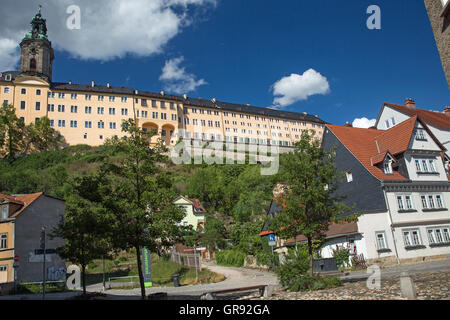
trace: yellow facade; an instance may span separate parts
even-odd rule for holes
[[[140,127],[148,130],[157,129],[158,135],[151,140],[154,144],[159,137],[163,139],[166,145],[173,146],[182,135],[180,129],[184,130],[184,136],[193,139],[209,141],[214,134],[214,140],[243,143],[266,144],[269,139],[271,143],[288,147],[300,139],[302,130],[314,129],[318,138],[322,137],[324,124],[305,120],[295,120],[280,116],[266,116],[244,111],[240,112],[213,107],[201,107],[165,97],[162,93],[160,99],[138,94],[125,94],[101,93],[89,91],[59,90],[51,89],[50,84],[36,77],[27,76],[8,81],[0,81],[0,101],[12,104],[15,108],[17,116],[23,118],[25,124],[29,124],[44,116],[50,119],[54,128],[63,136],[69,145],[84,144],[95,146],[103,144],[104,140],[115,135],[119,137],[124,135],[121,125],[124,120],[134,118]],[[142,106],[144,100],[146,106]]]
[[[0,283],[13,282],[14,280],[14,271],[13,267],[14,257],[14,221],[9,220],[5,221],[0,221]],[[2,239],[6,235],[7,244],[5,249],[3,246]]]

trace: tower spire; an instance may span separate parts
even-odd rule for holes
[[[38,11],[34,17],[33,18],[30,24],[31,26],[31,30],[25,35],[25,39],[43,39],[48,40],[47,36],[47,32],[46,19],[42,19],[41,9],[42,11],[42,5],[38,5]]]

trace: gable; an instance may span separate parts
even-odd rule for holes
[[[439,146],[437,142],[434,138],[432,133],[418,120],[415,125],[413,133],[411,137],[409,145],[409,149],[417,150],[438,151],[442,151],[441,146]]]
[[[391,128],[397,125],[410,118],[412,116],[407,114],[406,114],[397,110],[397,109],[393,108],[388,105],[384,104],[382,108],[378,117],[375,125],[378,130],[386,130]],[[389,127],[387,127],[387,122],[389,123]],[[393,122],[394,119],[394,124]]]
[[[49,83],[39,78],[35,77],[25,76],[26,77],[22,77],[16,78],[14,82],[16,85],[19,84],[24,85],[22,84],[29,85],[35,85],[48,86],[49,88]]]
[[[174,204],[181,205],[193,205],[189,200],[181,196],[177,198],[173,201]]]

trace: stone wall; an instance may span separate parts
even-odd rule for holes
[[[431,26],[433,30],[434,35],[441,59],[447,82],[450,89],[450,21],[450,10],[447,10],[447,13],[442,17],[443,8],[441,0],[425,0],[425,6],[427,10],[430,21]]]

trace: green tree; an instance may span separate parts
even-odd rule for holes
[[[146,246],[150,251],[160,253],[177,242],[182,241],[185,234],[184,228],[177,226],[185,216],[185,211],[172,203],[176,195],[172,191],[172,181],[161,167],[170,160],[163,153],[167,151],[160,140],[156,146],[150,148],[149,141],[156,131],[144,132],[137,127],[133,119],[129,119],[122,127],[127,136],[120,138],[115,137],[107,141],[107,145],[113,146],[121,155],[120,159],[111,157],[107,159],[101,169],[105,174],[105,181],[100,189],[104,206],[114,215],[113,231],[113,243],[115,248],[125,250],[133,248],[136,250],[136,255],[142,298],[145,299],[145,285],[142,271],[141,254],[141,249]]]
[[[16,155],[22,151],[24,144],[23,138],[24,136],[25,125],[23,121],[16,116],[14,106],[4,103],[0,109],[0,156],[7,159],[10,162],[14,161]]]
[[[59,146],[63,144],[64,140],[62,136],[54,129],[50,126],[50,119],[47,117],[43,117],[34,123],[32,123],[26,127],[27,136],[26,143],[27,144],[25,152],[32,150],[39,152],[58,149]]]
[[[297,235],[305,235],[307,242],[310,271],[312,276],[313,246],[313,240],[322,240],[331,223],[341,223],[345,221],[354,221],[358,215],[353,215],[342,219],[342,214],[351,210],[343,201],[343,197],[336,195],[337,184],[342,175],[338,173],[334,163],[335,151],[325,152],[321,146],[321,142],[305,130],[301,135],[301,140],[296,143],[293,152],[283,155],[280,162],[280,181],[288,182],[279,198],[283,211],[275,217],[272,222],[277,234],[285,239],[296,238]]]
[[[65,217],[52,232],[50,236],[53,238],[58,237],[65,239],[65,245],[56,249],[59,255],[73,263],[81,265],[83,289],[83,294],[86,295],[86,266],[95,259],[108,256],[111,251],[111,244],[109,240],[111,233],[111,218],[100,203],[100,197],[98,192],[99,178],[95,176],[87,176],[75,179],[73,184],[70,196],[66,197]]]

